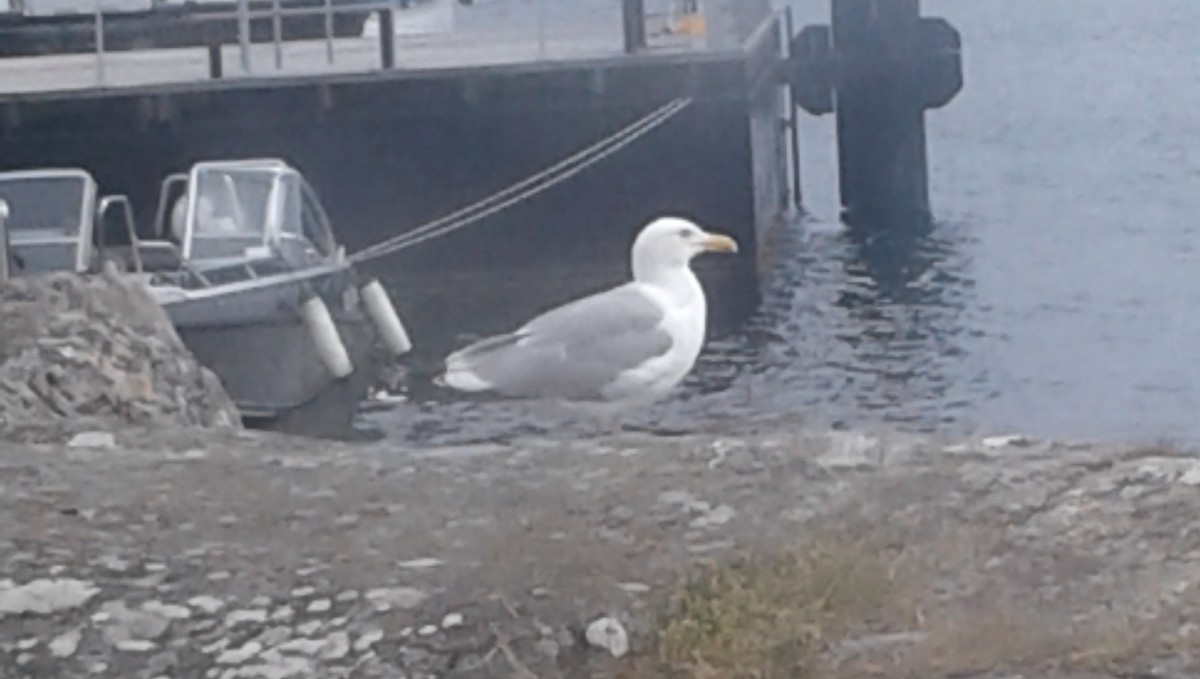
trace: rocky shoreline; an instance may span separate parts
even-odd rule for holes
[[[118,430],[116,434],[0,443],[0,677],[652,677],[662,613],[690,568],[800,545],[815,536],[845,545],[874,545],[907,584],[842,638],[821,639],[823,676],[1194,677],[1200,617],[1200,532],[1193,519],[1200,504],[1200,458],[1166,448],[1134,449],[1001,438],[956,443],[883,432],[805,431],[784,427],[756,435],[622,436],[579,440],[534,439],[453,448],[401,449],[385,442],[351,445],[240,431]],[[621,659],[587,641],[590,623],[611,616],[628,636],[629,653]]]

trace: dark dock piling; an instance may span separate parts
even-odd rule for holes
[[[851,224],[881,224],[922,222],[930,219],[925,123],[925,111],[947,104],[963,86],[959,33],[942,19],[920,17],[920,0],[832,0],[832,26],[807,26],[792,39],[790,80],[795,103],[816,116],[835,112],[838,138],[839,180],[844,221]]]

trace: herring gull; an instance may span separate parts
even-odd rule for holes
[[[581,414],[610,420],[625,412],[660,400],[687,375],[694,365],[704,341],[707,305],[703,289],[689,266],[692,257],[704,252],[737,252],[737,243],[727,235],[708,233],[686,219],[665,216],[649,223],[636,238],[631,250],[632,280],[620,286],[567,303],[537,316],[513,332],[482,339],[448,356],[438,383],[464,392],[484,392],[510,398],[557,403]]]

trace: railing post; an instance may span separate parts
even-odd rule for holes
[[[626,53],[631,54],[646,48],[645,11],[644,0],[622,0],[624,47]]]
[[[208,45],[207,49],[208,57],[209,73],[211,79],[223,79],[223,69],[222,52],[220,43]]]
[[[395,30],[393,9],[389,7],[379,10],[379,23],[381,58],[381,65],[384,70],[389,70],[394,67],[395,59]]]
[[[537,33],[538,55],[539,59],[545,59],[546,55],[546,19],[545,15],[546,7],[546,0],[537,0]],[[456,3],[459,0],[449,0]]]
[[[104,51],[105,53],[103,13],[100,0],[95,0],[94,9],[94,25],[96,52],[96,74],[97,84],[101,86],[105,84],[106,77]]]
[[[238,37],[240,49],[240,58],[243,71],[247,75],[251,74],[252,68],[250,54],[250,26],[248,0],[238,0],[237,4],[238,24]]]
[[[324,24],[327,56],[327,60],[330,65],[334,64],[335,60],[333,36],[334,29],[333,22],[332,0],[324,0]]]
[[[274,47],[275,63],[276,70],[282,70],[282,49],[281,45],[282,23],[280,0],[272,0],[272,34]]]

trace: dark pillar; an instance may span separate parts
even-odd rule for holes
[[[816,115],[835,112],[839,151],[839,180],[844,217],[848,222],[891,223],[896,221],[927,220],[930,216],[924,111],[947,104],[962,87],[959,33],[942,19],[920,17],[920,0],[832,0],[832,27],[808,26],[792,39],[790,74],[793,96],[797,104]]]
[[[624,39],[625,52],[631,54],[636,52],[646,47],[645,14],[644,0],[622,0]]]
[[[381,65],[384,70],[391,70],[394,66],[395,31],[393,10],[386,8],[379,11],[379,22],[381,58]]]
[[[910,66],[918,48],[919,0],[833,0],[833,42],[845,69],[837,86],[836,107],[841,200],[848,217],[860,216],[870,220],[899,212],[923,217],[929,213],[924,121],[924,112],[914,70]]]
[[[221,79],[223,76],[223,66],[221,50],[221,45],[219,44],[210,44],[207,49],[208,53],[208,60],[210,76],[211,79]]]

